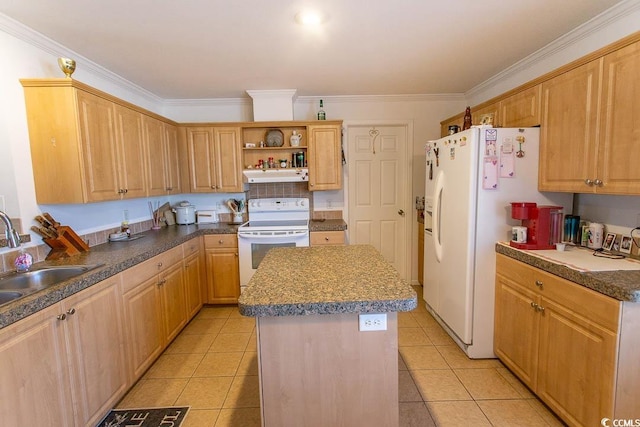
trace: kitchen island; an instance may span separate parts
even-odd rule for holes
[[[397,311],[412,311],[417,305],[417,297],[411,286],[398,277],[396,270],[370,245],[351,245],[287,248],[272,249],[265,257],[239,300],[240,314],[257,318],[259,370],[263,426],[303,425],[308,426],[398,426],[398,356]],[[384,313],[386,329],[374,331],[359,331],[360,314]]]

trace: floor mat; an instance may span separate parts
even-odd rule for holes
[[[164,427],[168,426],[179,427],[182,423],[190,407],[169,407],[167,408],[152,408],[134,409],[112,410],[102,421],[97,427],[123,427],[127,426],[146,427]]]

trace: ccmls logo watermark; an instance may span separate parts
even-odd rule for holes
[[[640,427],[640,419],[614,419],[612,420],[608,418],[602,418],[601,423],[602,427]]]

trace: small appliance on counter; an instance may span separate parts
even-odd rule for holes
[[[197,220],[197,224],[218,223],[219,219],[218,214],[216,210],[199,210],[196,212]]]
[[[510,246],[520,249],[533,250],[539,250],[554,249],[556,243],[561,242],[563,233],[562,212],[563,207],[559,206],[537,206],[537,204],[532,202],[511,202],[511,215],[513,219],[517,219],[522,221],[522,227],[514,227],[513,239],[510,242]],[[526,231],[521,229],[525,227]]]
[[[176,216],[176,223],[182,225],[194,224],[196,221],[195,206],[185,201],[180,203],[172,209]]]

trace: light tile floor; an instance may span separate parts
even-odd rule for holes
[[[411,312],[399,314],[399,391],[401,427],[445,426],[560,426],[564,425],[548,409],[497,360],[472,360],[467,357],[429,314],[420,298],[419,308]],[[260,420],[255,319],[241,316],[236,307],[208,307],[203,308],[117,406],[119,408],[133,408],[174,406],[192,406],[182,427],[249,427],[260,426]]]

